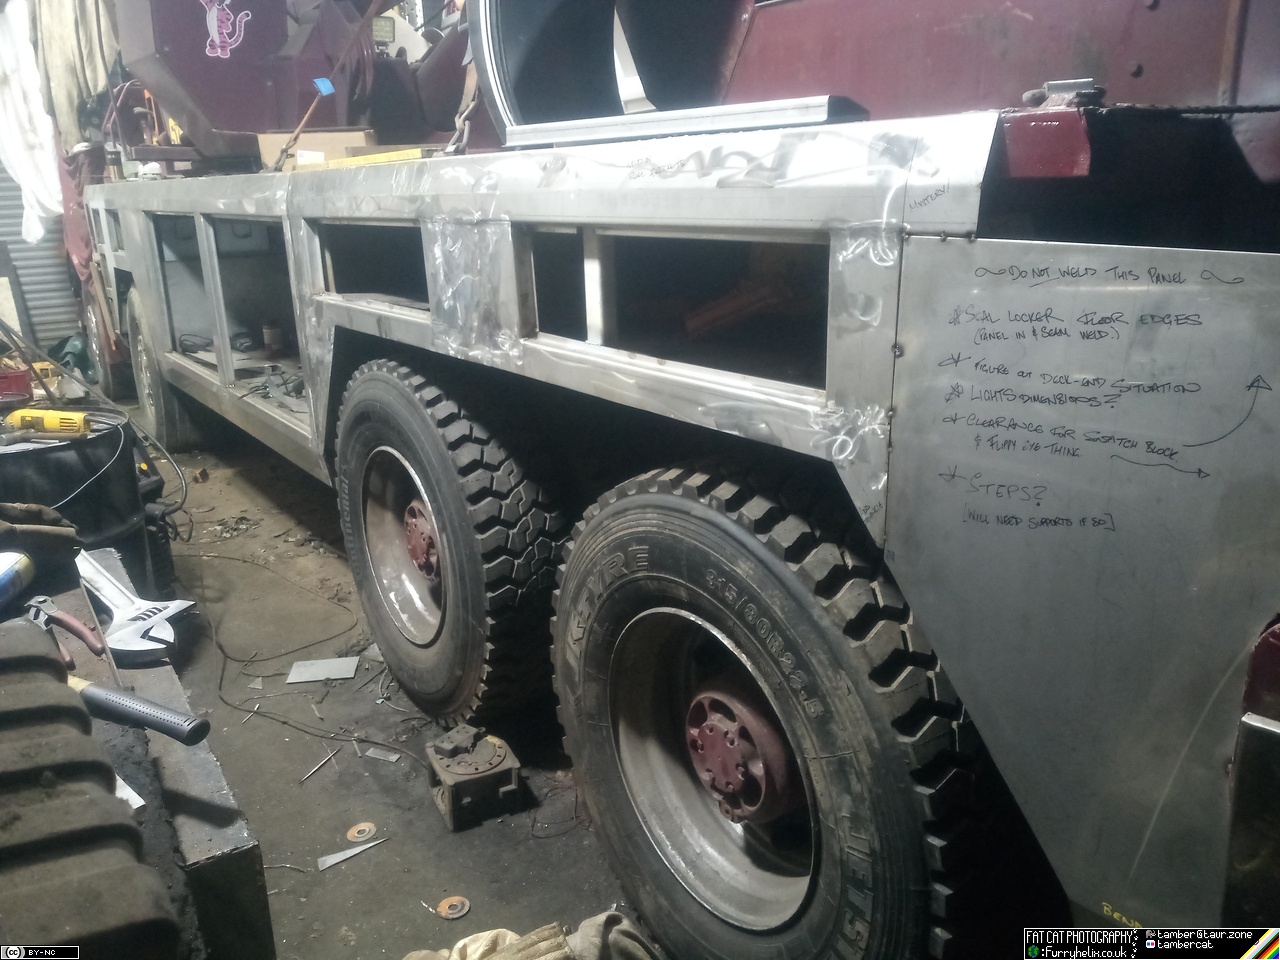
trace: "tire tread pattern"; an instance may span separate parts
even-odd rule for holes
[[[938,960],[950,960],[961,955],[954,927],[965,898],[962,891],[975,819],[983,808],[977,789],[983,751],[971,722],[931,649],[924,648],[913,635],[907,603],[877,556],[864,556],[853,544],[862,542],[852,534],[860,522],[836,496],[824,495],[821,484],[803,474],[786,474],[770,465],[714,464],[652,470],[611,490],[586,510],[564,547],[559,573],[561,581],[577,540],[600,511],[624,497],[644,493],[665,493],[711,506],[753,534],[768,551],[781,559],[821,604],[889,708],[900,746],[908,762],[924,839],[922,855],[930,874],[926,899],[931,921],[924,938],[927,955]],[[571,691],[557,689],[568,751],[573,757],[572,728],[565,710],[576,710]],[[559,609],[559,588],[553,601]]]
[[[536,482],[530,478],[496,438],[444,392],[405,364],[381,359],[368,362],[356,370],[346,387],[338,415],[339,436],[346,424],[352,390],[366,376],[380,375],[392,378],[410,392],[446,445],[469,512],[470,525],[479,546],[483,567],[486,617],[479,627],[485,643],[482,673],[477,688],[462,711],[440,718],[449,724],[484,720],[512,712],[548,686],[550,672],[548,624],[550,595],[568,524]],[[350,530],[343,530],[349,542],[353,542]]]
[[[142,292],[136,285],[128,294],[125,307],[131,316],[129,337],[135,392],[140,406],[133,418],[149,439],[161,445],[170,453],[188,452],[204,445],[204,434],[197,420],[199,404],[183,395],[165,379],[159,367],[159,360],[146,349],[144,329],[150,322]],[[152,382],[151,403],[144,399],[144,376],[149,376]],[[200,421],[208,422],[211,413]]]

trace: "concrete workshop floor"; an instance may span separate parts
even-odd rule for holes
[[[204,467],[208,481],[191,484],[187,505],[195,522],[191,543],[174,545],[182,595],[195,599],[229,656],[256,661],[249,665],[223,661],[205,618],[188,621],[185,648],[174,660],[193,706],[214,723],[209,741],[263,851],[278,953],[282,959],[399,958],[416,949],[446,947],[469,933],[500,926],[523,933],[552,921],[574,925],[622,899],[577,796],[550,703],[513,731],[501,730],[523,763],[537,808],[456,834],[449,832],[432,801],[424,769],[407,754],[424,755],[424,743],[442,731],[424,719],[376,663],[364,658],[354,680],[284,686],[292,661],[350,654],[370,642],[346,563],[333,491],[238,431],[216,451],[179,457],[189,476]],[[407,753],[395,764],[358,755],[348,742],[305,782],[298,782],[339,743],[316,738],[266,717],[267,712],[317,730],[354,732],[392,744]],[[362,820],[375,823],[383,843],[321,873],[315,858],[349,848],[346,830]],[[446,922],[424,908],[454,894],[471,900],[469,915]],[[260,711],[251,719],[219,698],[225,699]]]

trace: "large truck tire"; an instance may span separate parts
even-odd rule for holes
[[[164,379],[157,358],[153,356],[141,331],[150,323],[140,291],[135,287],[129,291],[126,302],[130,350],[138,407],[135,419],[149,436],[172,454],[199,448],[203,438],[196,416],[196,401],[182,394]]]
[[[99,318],[96,302],[90,301],[85,304],[85,338],[90,359],[92,363],[98,389],[113,402],[129,399],[133,396],[130,379],[131,375],[127,364],[110,364],[109,359],[110,354],[104,340],[109,334],[105,327],[104,321]]]
[[[126,804],[115,797],[115,773],[102,747],[91,734],[91,721],[80,698],[66,683],[66,670],[50,636],[24,619],[0,623],[0,944],[78,945],[85,960],[175,960],[180,950],[180,933],[167,888],[157,871],[143,862],[143,837]]]
[[[403,364],[378,359],[358,368],[348,384],[340,408],[336,447],[336,476],[340,510],[353,576],[369,625],[393,674],[422,710],[448,723],[487,719],[510,711],[549,689],[549,638],[550,596],[566,523],[500,442],[441,390]]]
[[[673,470],[649,472],[613,490],[587,511],[565,551],[554,628],[555,685],[576,780],[621,881],[653,934],[677,960],[795,960],[831,957],[885,960],[954,955],[949,911],[971,791],[973,729],[930,652],[913,648],[907,611],[895,586],[851,552],[848,539],[829,535],[841,512],[805,483],[731,480],[717,471]]]

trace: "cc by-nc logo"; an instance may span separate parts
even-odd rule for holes
[[[22,960],[25,956],[25,950],[19,946],[6,946],[3,950],[3,956],[4,960]]]

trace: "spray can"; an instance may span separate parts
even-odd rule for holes
[[[35,576],[35,566],[29,556],[20,552],[0,552],[0,610],[2,610],[31,584]]]

